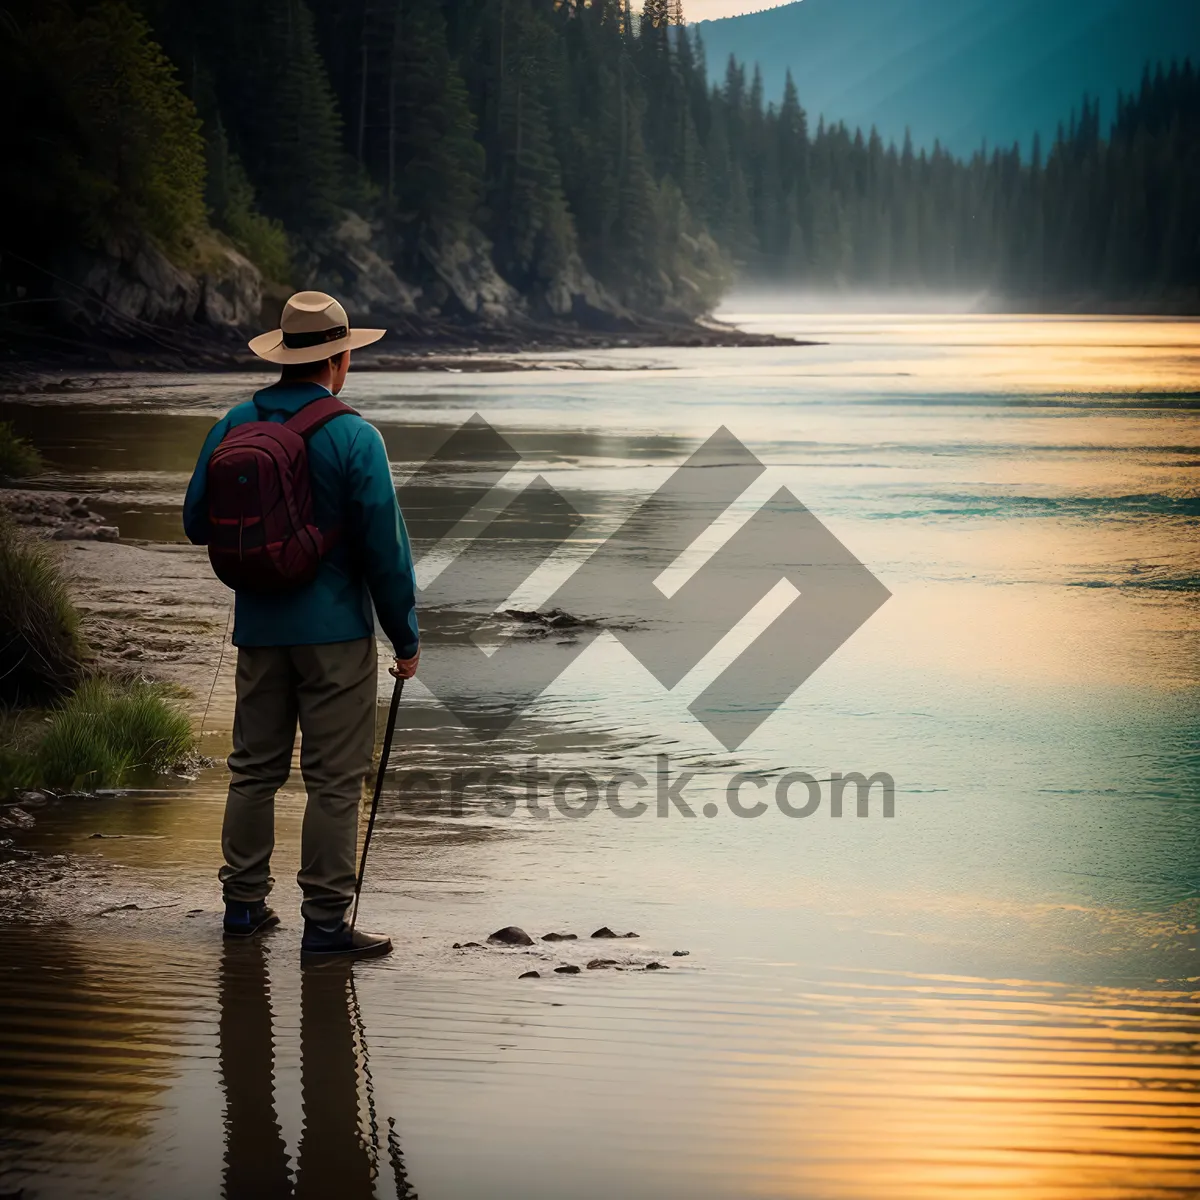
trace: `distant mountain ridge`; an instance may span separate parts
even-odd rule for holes
[[[704,41],[710,78],[720,81],[731,53],[751,71],[756,62],[762,69],[766,99],[778,103],[789,67],[813,127],[819,116],[853,126],[877,127],[883,139],[901,142],[908,128],[917,146],[932,147],[935,138],[954,153],[969,154],[983,143],[1008,147],[1018,140],[1027,151],[1036,132],[1046,143],[1087,93],[1101,100],[1105,128],[1119,92],[1137,88],[1146,63],[1188,58],[1200,66],[1200,0],[801,0],[774,9],[693,25]]]

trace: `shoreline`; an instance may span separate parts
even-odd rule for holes
[[[711,318],[688,323],[645,322],[632,327],[597,330],[547,324],[497,327],[457,325],[418,331],[395,326],[378,346],[355,352],[355,371],[386,372],[442,371],[452,373],[587,369],[635,369],[614,367],[602,368],[569,360],[541,361],[521,356],[603,351],[690,348],[764,348],[820,345],[817,341],[750,332]],[[106,337],[95,332],[65,329],[17,331],[0,327],[13,345],[24,335],[30,353],[0,361],[0,380],[12,395],[46,389],[51,378],[88,371],[160,372],[167,371],[243,372],[264,365],[245,346],[249,334],[199,328],[160,329],[135,340]]]

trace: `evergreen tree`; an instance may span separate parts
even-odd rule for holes
[[[1046,305],[1096,298],[1200,307],[1200,85],[1192,63],[1148,67],[1136,94],[1121,97],[1106,126],[1098,99],[1086,96],[1048,148],[984,147],[964,160],[934,147],[885,145],[875,132],[820,121],[812,132],[802,104],[803,82],[788,77],[778,104],[767,103],[758,69],[730,58],[718,86],[710,86],[701,41],[681,21],[678,1],[575,0],[260,0],[48,0],[5,0],[0,82],[12,119],[0,128],[0,154],[21,168],[19,185],[2,193],[3,221],[44,258],[62,238],[95,242],[112,230],[141,229],[184,258],[211,222],[274,278],[286,276],[292,246],[303,252],[350,206],[382,228],[377,249],[403,271],[428,271],[427,237],[463,238],[473,226],[488,236],[501,274],[533,300],[557,307],[594,277],[629,310],[647,314],[698,312],[714,301],[730,272],[819,287],[973,289]],[[13,280],[12,256],[0,264],[4,287]]]

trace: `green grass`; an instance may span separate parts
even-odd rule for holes
[[[79,619],[52,549],[28,538],[0,510],[0,796],[35,787],[69,792],[121,786],[133,778],[163,772],[194,754],[195,742],[187,714],[174,702],[169,688],[141,681],[120,681],[98,677],[81,678],[84,649],[79,634]]]
[[[187,715],[168,699],[163,688],[143,681],[120,682],[94,677],[84,681],[76,691],[55,707],[35,730],[28,714],[22,719],[11,715],[0,728],[5,740],[0,756],[0,795],[32,787],[62,792],[79,792],[122,786],[132,779],[166,771],[194,754],[195,741]]]
[[[35,751],[45,728],[44,716],[39,710],[17,710],[13,711],[0,711],[0,799],[17,792],[35,787],[39,779]]]
[[[18,435],[10,422],[0,422],[0,480],[8,482],[15,481],[36,474],[42,470],[44,465],[41,455],[27,440]]]
[[[78,680],[84,649],[80,638],[78,615],[72,604],[56,556],[48,545],[29,539],[0,510],[0,706],[7,707],[49,704],[69,690]]]

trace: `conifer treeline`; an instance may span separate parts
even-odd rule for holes
[[[790,80],[779,103],[766,103],[760,75],[731,60],[718,87],[710,86],[701,43],[678,19],[678,0],[649,0],[632,16],[628,0],[348,0],[311,6],[306,0],[142,0],[135,11],[120,0],[10,0],[9,18],[22,48],[7,72],[21,112],[20,88],[58,88],[37,119],[52,123],[52,139],[27,129],[8,133],[8,153],[37,152],[44,172],[91,180],[66,203],[42,180],[31,221],[58,219],[53,205],[75,204],[68,216],[85,231],[136,214],[156,228],[154,212],[192,213],[198,185],[211,220],[275,277],[287,276],[289,254],[351,207],[379,223],[382,250],[404,270],[420,273],[422,241],[454,239],[473,226],[490,238],[501,274],[534,301],[585,267],[622,304],[640,312],[701,311],[715,302],[731,272],[816,287],[990,288],[1021,300],[1090,295],[1120,303],[1174,294],[1195,298],[1200,281],[1200,81],[1191,65],[1149,69],[1137,95],[1122,99],[1107,130],[1096,102],[1084,101],[1047,151],[983,150],[967,161],[820,122],[814,131],[802,106],[803,80]],[[109,104],[117,77],[133,100],[107,115],[104,137],[92,136],[86,91],[91,75]],[[67,88],[36,69],[38,47],[49,62],[62,44],[92,72]],[[162,89],[185,92],[199,117],[203,157],[196,184],[195,134]],[[111,169],[95,149],[97,142],[139,147],[137,160]],[[162,63],[130,67],[156,51],[163,46],[179,77],[164,84]],[[155,153],[170,161],[188,196],[173,197]],[[71,169],[53,163],[52,143],[70,157]],[[106,54],[121,61],[106,75]]]

